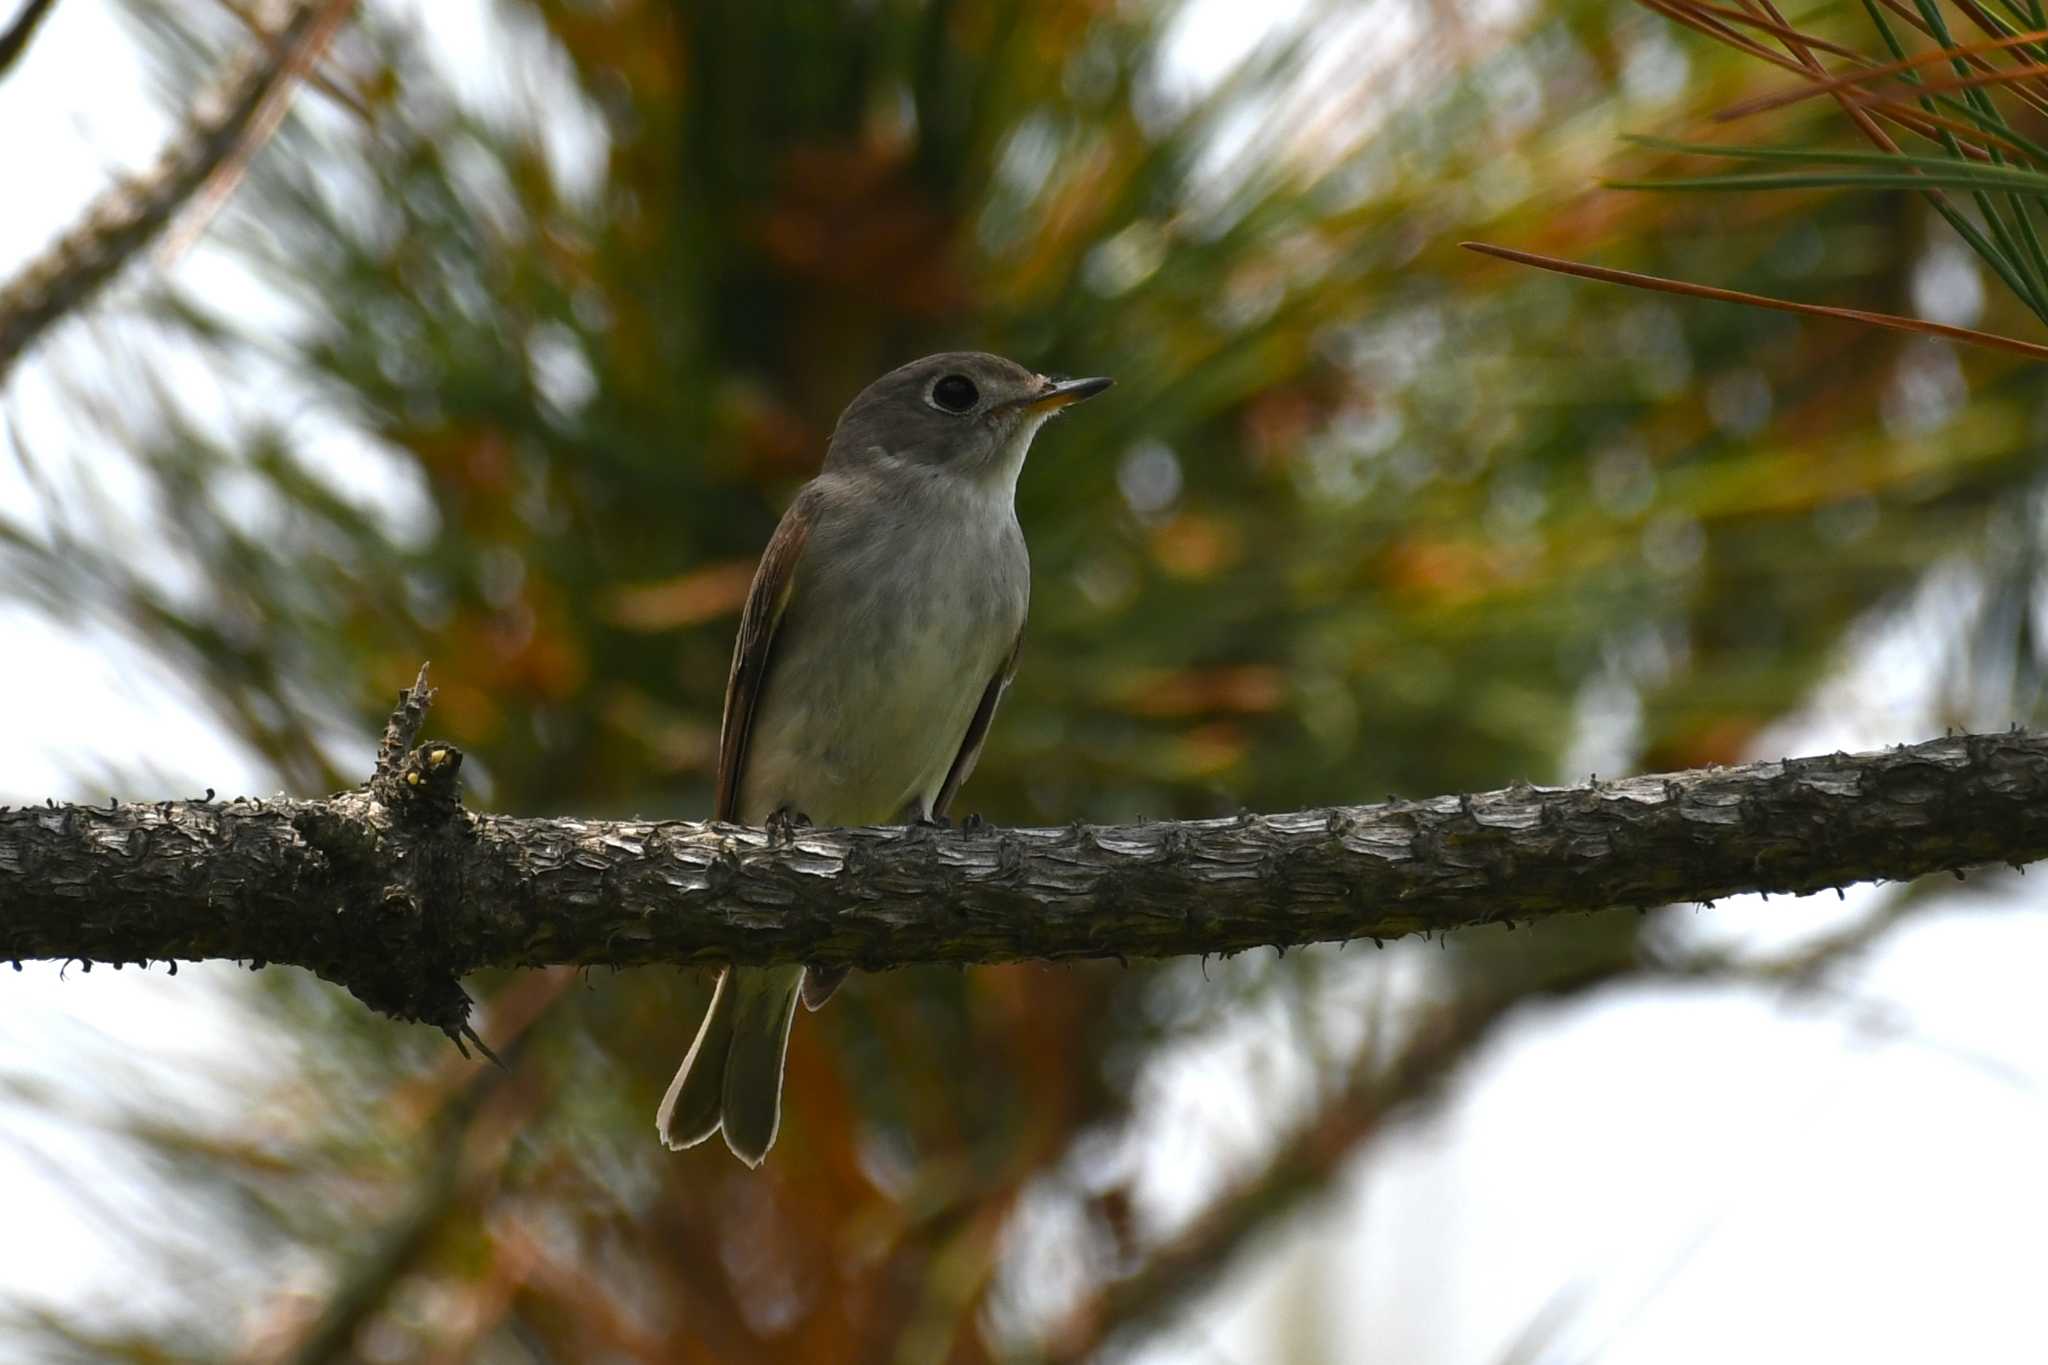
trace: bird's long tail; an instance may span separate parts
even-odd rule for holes
[[[695,1040],[662,1101],[656,1120],[661,1139],[672,1149],[696,1145],[722,1129],[729,1149],[749,1166],[758,1166],[776,1139],[786,1044],[805,969],[799,965],[768,968],[728,968],[721,976]]]

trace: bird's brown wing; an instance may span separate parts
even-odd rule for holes
[[[795,586],[796,572],[811,530],[810,500],[800,495],[783,517],[762,556],[744,608],[735,647],[724,706],[714,816],[719,821],[738,822],[740,787],[754,715],[771,665],[777,627],[783,618]]]
[[[986,686],[976,710],[965,733],[960,749],[934,802],[932,812],[934,819],[944,819],[952,800],[973,770],[1000,700],[1014,674],[1023,638],[1021,629],[1003,662]]]

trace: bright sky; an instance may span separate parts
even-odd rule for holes
[[[1483,1365],[1560,1294],[1560,1332],[1524,1361],[1683,1362],[2038,1360],[2048,1353],[2039,1288],[2048,1187],[2037,1171],[2048,1142],[2048,995],[2037,983],[2048,940],[2039,876],[1971,897],[1972,912],[1931,918],[1895,938],[1831,998],[1788,1001],[1750,992],[1631,993],[1527,1022],[1490,1054],[1443,1119],[1399,1135],[1188,1324],[1144,1353],[1147,1362],[1316,1358]],[[48,1086],[54,1113],[0,1100],[0,1174],[12,1224],[38,1234],[0,1238],[0,1291],[149,1304],[148,1259],[126,1253],[114,1211],[159,1207],[161,1191],[129,1157],[62,1115],[98,1113],[131,1074],[176,1074],[198,1113],[232,1123],[237,1086],[282,1060],[253,1043],[227,993],[239,968],[83,974],[37,965],[0,976],[0,1080]],[[104,798],[99,772],[146,763],[157,783],[128,797],[270,790],[273,776],[207,719],[177,680],[106,629],[0,606],[0,656],[30,664],[0,670],[0,714],[37,718],[0,731],[0,799]],[[40,248],[117,169],[146,166],[166,129],[104,0],[65,0],[0,94],[0,128],[36,130],[0,141],[0,183],[23,187],[0,216],[0,276]],[[1264,1063],[1307,1088],[1268,1020],[1246,1015],[1169,1056],[1144,1077],[1162,1218],[1195,1202],[1233,1151],[1254,1146],[1273,1115],[1247,1115],[1239,1077]],[[1942,672],[1939,599],[1903,623],[1870,633],[1815,710],[1767,742],[1771,753],[1870,747],[1939,731],[1930,697]],[[490,109],[547,68],[493,43],[493,5],[414,1],[476,102]],[[51,365],[32,359],[14,377],[5,405],[47,475],[109,468],[53,398]],[[1870,903],[1867,890],[1849,900],[1728,902],[1685,923],[1684,933],[1778,948]],[[1204,0],[1169,58],[1191,83],[1214,78],[1257,25],[1294,9]],[[564,174],[596,164],[588,129],[567,118],[550,134]],[[73,326],[45,356],[74,371],[100,337]],[[0,449],[0,509],[23,512],[33,494]],[[384,477],[374,451],[329,432],[367,480]],[[1336,974],[1346,990],[1378,968],[1352,954]],[[222,270],[202,246],[179,270]],[[1219,1134],[1192,1151],[1175,1138]]]

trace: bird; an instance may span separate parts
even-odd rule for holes
[[[1110,377],[1053,379],[995,354],[950,351],[905,363],[866,386],[839,415],[820,472],[793,499],[763,552],[741,615],[725,697],[715,789],[715,819],[753,826],[923,824],[940,822],[974,766],[1016,664],[1028,607],[1031,568],[1013,497],[1033,438],[1049,417],[1112,386]],[[656,1127],[666,1147],[687,1149],[721,1132],[729,1150],[750,1168],[760,1166],[779,1132],[784,1057],[797,1001],[818,1009],[846,973],[780,965],[724,968],[691,1046],[659,1106]]]

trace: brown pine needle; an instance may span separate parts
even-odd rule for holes
[[[1716,121],[1729,121],[1777,108],[1839,89],[1869,85],[1924,66],[1948,62],[1959,56],[1973,56],[1992,49],[2048,41],[2048,29],[1953,49],[1939,49],[1879,66],[1869,66],[1793,89],[1755,98],[1727,108],[1711,116]],[[1999,73],[2005,80],[2021,74],[2040,74],[2040,68],[2021,68],[2018,72],[2003,70]],[[1913,93],[1932,92],[1923,87],[1908,87]]]
[[[1957,93],[1963,90],[1990,86],[2011,88],[2012,93],[2023,98],[2033,93],[2020,88],[2019,82],[2048,76],[2048,66],[2031,64],[2017,67],[2006,67],[1976,71],[1966,76],[1927,79],[1916,84],[1901,82],[1888,84],[1889,90],[1913,96]],[[2030,103],[2041,99],[2037,93]]]
[[[1884,151],[1899,155],[1901,148],[1878,124],[1874,116],[1861,108],[1843,92],[1836,92],[1834,97],[1841,108],[1867,139]],[[1803,39],[1786,38],[1780,40],[1796,62],[1795,69],[1813,79],[1826,79],[1828,72]],[[1743,7],[1753,12],[1760,10],[1773,21],[1784,27],[1782,17],[1769,0],[1741,0]],[[1941,202],[1941,191],[1929,191],[1930,199]]]
[[[1785,41],[1795,42],[1810,48],[1855,61],[1866,60],[1855,50],[1758,15],[1692,0],[1669,0],[1691,14],[1730,25],[1744,25]]]
[[[1961,51],[1942,42],[1924,19],[1900,0],[1876,0],[1886,9],[1890,11],[1898,18],[1918,31],[1921,35],[1938,44],[1941,51]],[[1971,58],[1972,63],[1980,67],[1989,66],[1980,59]],[[2034,98],[2035,107],[2041,107],[2041,97],[2037,94]],[[1993,31],[1993,36],[2002,36],[2002,31]],[[2012,87],[2017,94],[2019,87]]]
[[[1962,159],[1987,163],[1991,158],[1986,148],[1996,146],[2023,160],[2030,155],[2027,148],[2009,138],[1959,120],[1925,112],[1914,106],[1882,100],[1856,98],[1855,102],[1872,113],[1932,142],[1941,142],[1939,134],[1943,130],[1954,135]]]
[[[1796,74],[1803,74],[1803,69],[1799,64],[1772,51],[1760,43],[1736,32],[1717,20],[1680,0],[1638,0],[1644,7],[1686,27],[1692,28],[1729,46]]]
[[[1855,309],[1798,302],[1604,267],[1599,267],[1480,242],[1466,241],[1459,245],[1476,253],[1577,277],[1650,290],[1812,316],[1839,319],[1892,330],[1939,337],[1979,347],[2001,350],[2039,360],[2048,360],[2048,346],[1981,331],[1901,316]]]

